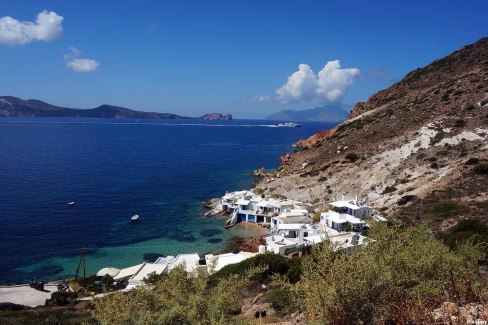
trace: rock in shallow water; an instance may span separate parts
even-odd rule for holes
[[[218,235],[222,233],[222,230],[218,229],[205,229],[200,232],[200,234],[203,236],[208,237],[212,237]]]

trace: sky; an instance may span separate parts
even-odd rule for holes
[[[0,94],[41,100],[63,107],[92,108],[104,104],[109,104],[147,111],[168,112],[186,116],[197,116],[212,112],[232,113],[235,118],[259,119],[283,109],[304,109],[340,103],[350,107],[398,81],[409,71],[425,65],[483,37],[488,36],[488,1],[346,1],[231,0],[221,1],[113,1],[75,1],[5,0],[0,2]]]

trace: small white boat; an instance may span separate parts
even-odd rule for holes
[[[131,221],[137,221],[139,219],[139,215],[137,214],[131,217]]]
[[[301,125],[296,123],[290,122],[286,122],[284,123],[280,123],[279,122],[278,127],[300,127]]]
[[[75,204],[75,202],[73,201],[71,202],[69,202],[68,205],[71,206]]]

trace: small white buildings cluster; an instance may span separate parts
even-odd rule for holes
[[[163,273],[168,273],[175,268],[181,265],[185,265],[185,270],[190,276],[198,274],[198,268],[201,267],[200,262],[201,259],[197,253],[192,254],[181,254],[176,256],[160,257],[153,263],[144,263],[122,269],[115,275],[112,275],[115,281],[127,281],[128,285],[126,289],[129,289],[143,285],[145,280],[146,279],[153,275],[159,275]]]
[[[264,198],[251,191],[238,191],[236,192],[226,193],[221,199],[220,206],[220,210],[231,215],[225,226],[231,226],[240,222],[252,222],[261,224],[276,225],[284,222],[284,217],[290,218],[294,217],[303,221],[311,221],[309,213],[313,210],[313,205],[297,201],[271,198]]]
[[[183,266],[189,276],[197,276],[200,270],[211,274],[230,264],[235,264],[256,255],[258,253],[240,252],[236,254],[230,253],[215,255],[211,254],[205,255],[205,258],[200,258],[199,254],[195,253],[187,254],[180,254],[176,256],[160,257],[153,263],[146,263],[146,262],[122,269],[108,268],[104,268],[97,273],[98,276],[103,276],[106,274],[112,276],[115,281],[127,281],[127,286],[125,290],[129,290],[141,286],[145,285],[145,281],[152,275],[159,275],[163,273],[170,273],[173,269]]]
[[[351,200],[342,200],[329,203],[329,211],[320,214],[320,221],[314,224],[310,221],[298,218],[293,215],[289,217],[285,214],[274,218],[270,231],[270,235],[266,239],[266,245],[267,251],[287,256],[300,255],[302,248],[328,240],[338,249],[344,249],[349,250],[355,247],[363,247],[369,243],[370,239],[362,235],[362,233],[368,225],[362,218],[373,216],[373,209],[357,199]]]
[[[365,247],[371,240],[361,234],[368,226],[364,218],[370,217],[375,220],[386,221],[383,217],[376,215],[373,209],[358,199],[333,201],[328,204],[328,211],[320,214],[319,222],[313,223],[310,214],[315,211],[312,205],[296,201],[284,199],[264,198],[251,191],[240,191],[225,194],[222,198],[218,210],[232,214],[225,226],[232,225],[239,222],[251,222],[269,225],[269,234],[264,237],[265,245],[259,246],[259,253],[271,252],[286,256],[300,256],[303,249],[327,240],[337,249],[348,250]],[[240,252],[216,255],[208,254],[202,259],[197,253],[163,257],[158,258],[154,263],[144,263],[123,269],[106,268],[101,270],[97,275],[102,276],[107,272],[117,281],[121,280],[128,281],[127,290],[143,285],[145,280],[154,274],[168,273],[177,267],[184,265],[188,276],[197,276],[200,271],[205,271],[209,274],[216,272],[228,265],[238,263],[254,256],[258,253]]]

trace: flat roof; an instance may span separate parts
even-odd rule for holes
[[[354,203],[357,203],[357,201],[333,201],[335,202],[330,202],[329,205],[340,208],[341,207],[345,207],[349,208],[353,210],[356,210],[362,207]]]
[[[190,273],[193,273],[199,264],[200,256],[196,253],[192,253],[194,254],[181,254],[177,255],[176,259],[167,267],[170,271],[176,267],[185,263],[185,270]]]
[[[308,224],[311,222],[311,219],[302,215],[301,216],[297,216],[293,215],[295,216],[282,216],[274,217],[277,219],[281,221],[286,224],[305,224],[303,223]]]
[[[250,202],[250,200],[240,199],[235,203],[238,205],[248,205]]]
[[[267,240],[267,244],[270,245],[285,246],[296,245],[297,243],[298,242],[282,237],[284,236],[274,235],[276,236],[271,236],[266,238],[269,239],[269,243]]]
[[[138,272],[146,263],[142,263],[137,265],[122,269],[120,271],[114,278],[114,280],[117,280],[132,276]]]
[[[166,268],[167,264],[146,264],[130,279],[132,280],[141,281],[145,278],[147,278],[150,274],[154,273],[155,274],[159,274],[163,273]]]
[[[238,254],[230,253],[215,255],[211,254],[205,255],[205,257],[207,264],[207,269],[212,265],[213,261],[216,261],[215,267],[213,271],[218,271],[224,267],[228,265],[235,264],[247,259],[256,255],[258,253],[242,252],[236,253]]]
[[[348,222],[354,224],[360,224],[365,223],[360,219],[355,217],[348,214],[340,214],[336,212],[333,211],[329,211],[324,214],[327,218],[327,219],[336,223],[343,223]]]

